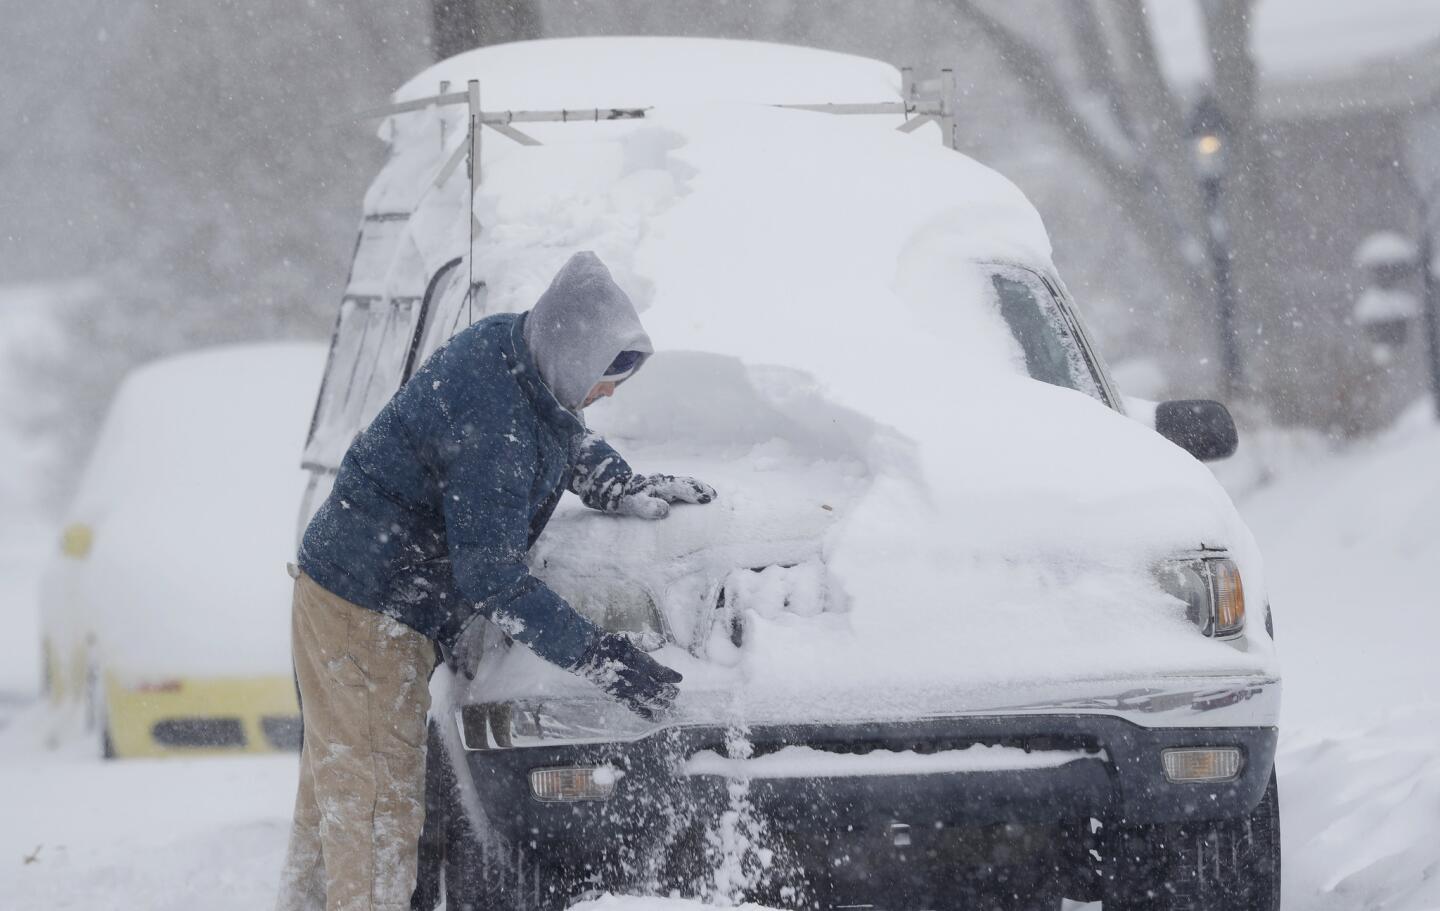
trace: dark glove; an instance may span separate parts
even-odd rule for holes
[[[627,481],[622,495],[615,505],[615,513],[653,519],[665,518],[668,514],[671,503],[681,502],[704,504],[716,498],[716,491],[708,485],[694,478],[661,474],[645,475],[636,474]]]
[[[683,679],[681,674],[657,662],[621,635],[603,634],[583,654],[573,670],[599,687],[645,719],[650,720],[669,710],[678,694],[677,684]]]

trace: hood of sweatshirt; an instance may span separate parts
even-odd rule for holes
[[[604,263],[591,251],[577,253],[567,261],[527,317],[523,333],[543,380],[562,406],[578,414],[585,398],[620,352],[629,350],[648,355],[654,351],[631,300],[614,280]]]

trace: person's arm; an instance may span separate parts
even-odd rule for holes
[[[586,433],[580,441],[574,454],[572,469],[569,481],[569,489],[578,496],[587,507],[604,512],[617,512],[620,501],[626,494],[626,486],[635,474],[623,457],[598,434]]]
[[[529,525],[528,493],[533,480],[535,459],[534,446],[510,434],[473,433],[455,446],[445,472],[444,509],[447,539],[456,587],[465,599],[512,638],[523,643],[549,662],[571,670],[603,632],[530,573],[527,564]]]
[[[457,588],[481,616],[549,662],[584,677],[643,717],[651,718],[671,708],[682,675],[655,661],[624,637],[601,630],[529,572],[527,561],[529,524],[528,492],[533,481],[535,458],[533,445],[512,434],[471,434],[449,450],[454,453],[447,466],[444,509],[451,562]],[[475,640],[461,632],[446,661],[472,679],[479,656],[464,651]]]
[[[693,478],[667,475],[636,475],[626,461],[599,434],[587,433],[577,447],[569,483],[570,490],[579,496],[586,506],[603,512],[657,519],[668,516],[670,504],[677,502],[708,503],[717,496],[713,488]]]

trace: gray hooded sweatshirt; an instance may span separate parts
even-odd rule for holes
[[[586,396],[621,351],[638,351],[647,357],[654,351],[649,338],[642,326],[632,301],[614,280],[606,266],[592,251],[578,252],[567,261],[527,317],[523,334],[542,378],[561,405],[579,415]]]

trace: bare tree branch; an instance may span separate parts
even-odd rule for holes
[[[1097,98],[1129,140],[1133,140],[1133,132],[1121,87],[1117,78],[1111,49],[1092,0],[1071,0],[1061,5],[1069,26],[1082,69],[1082,77],[1088,92]]]
[[[1053,56],[1036,47],[971,0],[954,0],[954,8],[985,35],[1002,61],[1047,116],[1062,130],[1076,152],[1101,175],[1114,194],[1121,211],[1130,219],[1168,277],[1172,289],[1194,303],[1206,282],[1189,252],[1196,248],[1188,204],[1177,208],[1170,196],[1170,183],[1161,179],[1153,159],[1155,148],[1131,143],[1122,154],[1101,138],[1066,84],[1053,62]],[[1124,122],[1135,122],[1135,113],[1126,110],[1121,116]]]
[[[1082,115],[1081,106],[1077,106],[1062,77],[1056,72],[1050,56],[1011,30],[992,15],[969,0],[955,0],[954,7],[983,33],[1006,65],[1030,94],[1032,98],[1061,129],[1087,160],[1113,181],[1122,182],[1132,181],[1136,173],[1134,161],[1101,138],[1090,118]]]

